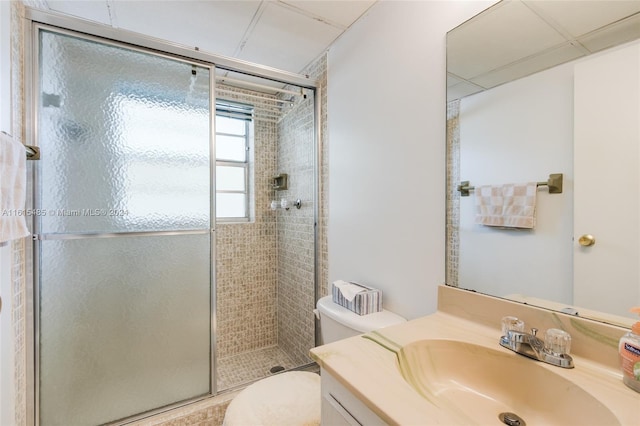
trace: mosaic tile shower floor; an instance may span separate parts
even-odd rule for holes
[[[272,375],[270,371],[273,367],[280,366],[289,369],[296,367],[296,365],[288,354],[277,346],[273,346],[222,358],[218,360],[218,386],[219,390],[229,389],[245,383]]]

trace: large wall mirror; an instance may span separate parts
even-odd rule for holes
[[[495,4],[447,34],[448,160],[447,243],[447,284],[495,296],[626,326],[633,322],[629,308],[640,305],[640,1],[505,1]],[[553,193],[544,183],[537,188],[534,229],[510,229],[476,224],[475,190],[464,197],[457,188],[463,180],[473,187],[547,181],[551,174],[563,174],[562,193]]]

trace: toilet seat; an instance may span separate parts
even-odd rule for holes
[[[309,372],[292,371],[275,375],[255,382],[243,390],[232,400],[227,409],[224,417],[223,426],[271,425],[278,426],[320,425],[321,400],[320,381],[320,375]]]

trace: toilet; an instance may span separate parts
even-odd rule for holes
[[[276,426],[313,425],[320,425],[321,400],[320,383],[320,376],[316,373],[300,371],[291,371],[274,375],[256,382],[244,389],[230,403],[226,411],[223,426],[272,425]],[[333,302],[331,295],[320,299],[314,312],[320,318],[321,342],[325,344],[378,329],[407,321],[403,317],[386,310],[371,314],[361,316]]]

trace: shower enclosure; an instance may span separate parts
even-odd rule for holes
[[[33,22],[32,115],[34,144],[41,148],[41,160],[32,163],[33,203],[34,324],[36,417],[38,424],[98,424],[119,421],[214,395],[277,372],[309,365],[308,350],[315,345],[315,323],[312,311],[316,300],[317,146],[315,88],[271,73],[268,79],[228,63],[218,67],[213,56],[159,53],[158,42],[138,38],[135,46],[46,25],[47,15],[41,23]],[[287,187],[275,185],[277,176],[287,175]]]

